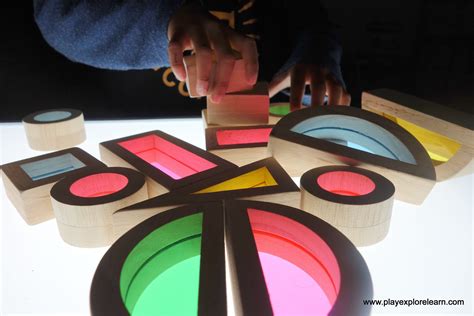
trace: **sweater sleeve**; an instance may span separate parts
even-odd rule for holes
[[[121,0],[34,0],[34,14],[36,22],[44,38],[49,45],[72,61],[82,63],[99,68],[119,70],[142,69],[156,68],[168,65],[167,50],[167,28],[169,20],[176,9],[182,4],[184,0]]]

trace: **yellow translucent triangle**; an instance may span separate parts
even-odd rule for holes
[[[409,132],[421,143],[428,153],[434,165],[437,165],[446,162],[454,156],[461,146],[458,142],[439,134],[421,127],[399,118],[384,113],[383,116],[395,122]]]
[[[263,167],[222,182],[196,192],[193,194],[207,193],[227,191],[243,189],[271,186],[277,185],[277,183],[271,174],[267,167]]]

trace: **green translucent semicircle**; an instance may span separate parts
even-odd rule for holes
[[[128,255],[121,272],[120,281],[120,289],[122,298],[127,309],[132,316],[159,315],[197,315],[198,307],[198,298],[202,225],[202,213],[197,213],[173,221],[157,228],[140,241]]]

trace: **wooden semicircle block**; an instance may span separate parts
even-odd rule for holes
[[[128,206],[114,213],[112,217],[115,238],[119,237],[127,231],[144,220],[152,216],[174,207],[200,202],[219,201],[227,199],[243,199],[277,203],[298,208],[300,201],[300,189],[275,159],[270,157],[241,167],[225,171],[215,176],[187,186],[133,205]]]
[[[435,171],[428,153],[414,136],[392,121],[373,113],[353,107],[333,106],[315,107],[296,111],[282,118],[272,130],[268,146],[269,154],[278,160],[291,176],[301,176],[306,170],[330,164],[344,164],[358,166],[381,174],[393,182],[396,188],[396,198],[409,203],[421,204],[429,193],[434,185],[436,178]]]
[[[428,152],[435,168],[437,181],[442,181],[454,177],[474,173],[474,118],[471,113],[463,112],[396,91],[388,89],[378,89],[362,93],[362,108],[388,118],[404,128],[416,137]]]

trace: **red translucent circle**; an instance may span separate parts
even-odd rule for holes
[[[86,198],[99,197],[109,195],[117,192],[123,189],[128,184],[128,180],[126,176],[120,174],[114,173],[100,173],[98,174],[93,174],[77,180],[70,186],[70,192],[74,195],[80,197]]]
[[[320,175],[317,179],[317,182],[320,187],[325,190],[338,195],[351,196],[360,196],[368,194],[372,192],[375,188],[375,183],[368,177],[364,175],[358,173],[347,171],[332,171]]]

